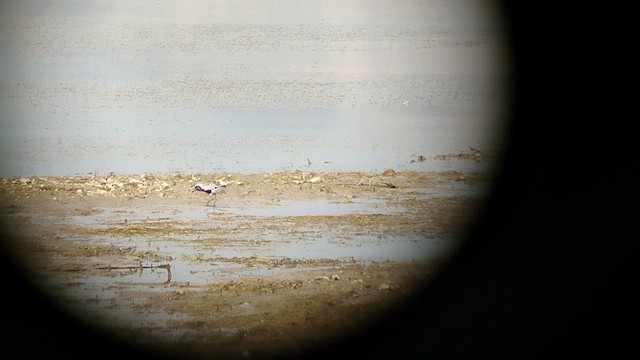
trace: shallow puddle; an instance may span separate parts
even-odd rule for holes
[[[162,205],[157,207],[93,208],[80,215],[66,215],[59,217],[44,217],[40,214],[24,214],[40,221],[70,226],[58,237],[82,247],[111,247],[115,249],[134,249],[120,259],[129,259],[137,254],[143,266],[171,265],[170,272],[159,268],[137,268],[139,262],[129,263],[103,263],[100,275],[90,275],[97,283],[122,284],[157,284],[174,283],[203,284],[238,275],[269,275],[288,267],[277,264],[278,260],[313,261],[315,266],[340,262],[353,262],[365,264],[388,261],[417,261],[451,255],[458,246],[458,241],[429,228],[426,218],[407,220],[407,209],[402,205],[404,196],[386,197],[380,198],[362,198],[331,200],[288,200],[264,202],[257,201],[229,203],[214,207]],[[481,196],[486,190],[483,184],[455,183],[446,186],[414,191],[411,200],[422,200],[460,196]],[[111,261],[105,258],[93,257],[102,262]],[[250,261],[253,257],[268,261]],[[415,221],[426,221],[423,226]]]
[[[266,217],[283,216],[333,216],[353,214],[398,214],[405,210],[401,207],[395,206],[390,206],[380,199],[356,199],[358,200],[344,201],[285,201],[270,205],[256,205],[246,208],[236,209],[228,207],[222,208],[220,212],[246,216],[262,216]]]
[[[112,283],[145,284],[180,283],[203,284],[241,275],[267,275],[296,266],[294,261],[299,261],[302,266],[307,261],[321,264],[325,260],[328,267],[337,262],[353,262],[365,264],[388,261],[416,261],[447,256],[453,253],[458,243],[454,240],[440,237],[429,238],[421,236],[390,236],[379,230],[361,234],[345,234],[343,230],[323,228],[325,229],[310,229],[291,235],[284,231],[267,234],[256,231],[257,239],[240,237],[236,240],[228,239],[212,245],[206,241],[199,241],[195,235],[170,235],[163,239],[146,236],[116,237],[107,236],[75,237],[76,241],[89,242],[99,245],[123,248],[134,247],[139,251],[151,251],[169,259],[158,261],[142,261],[143,266],[171,265],[171,274],[163,269],[137,269],[138,263],[130,264],[131,269],[102,269],[105,279]],[[279,265],[279,260],[292,260],[293,264]],[[257,258],[265,261],[253,261]],[[108,263],[101,267],[108,267]],[[117,263],[110,266],[117,267]]]

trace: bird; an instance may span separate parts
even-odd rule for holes
[[[196,184],[195,189],[196,190],[205,192],[213,196],[214,201],[214,205],[213,205],[215,208],[215,203],[217,200],[217,193],[222,191],[223,190],[227,187],[227,184],[224,184],[217,180],[209,184]],[[212,199],[210,198],[208,202],[204,206],[209,206],[208,205]]]

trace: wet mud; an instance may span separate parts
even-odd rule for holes
[[[237,174],[94,175],[87,177],[41,177],[0,179],[0,214],[4,230],[10,234],[2,248],[15,254],[35,286],[54,299],[71,314],[125,342],[137,344],[149,350],[186,356],[216,353],[233,357],[293,354],[319,346],[364,327],[389,313],[415,290],[428,282],[454,253],[487,192],[490,179],[481,173],[439,172],[397,172],[390,170],[380,174],[283,172],[247,175]],[[204,206],[211,196],[194,190],[195,184],[215,180],[228,183],[226,190],[218,194],[213,206]]]

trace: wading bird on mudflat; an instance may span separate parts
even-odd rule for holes
[[[217,193],[225,189],[228,185],[216,180],[214,182],[207,184],[195,184],[195,190],[200,191],[207,192],[211,197],[204,206],[209,206],[210,201],[214,199],[214,207],[217,200]]]

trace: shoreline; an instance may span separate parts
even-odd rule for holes
[[[5,233],[14,241],[2,243],[38,290],[52,297],[69,315],[115,335],[117,340],[150,351],[178,351],[176,355],[267,353],[286,355],[330,342],[357,331],[400,304],[430,281],[456,251],[486,194],[486,186],[493,179],[485,173],[439,172],[397,172],[390,170],[377,175],[357,172],[323,173],[284,172],[253,174],[144,174],[103,177],[44,177],[0,179],[0,217]],[[218,194],[214,208],[204,206],[210,195],[194,190],[196,183],[214,180],[227,182],[227,190]]]

